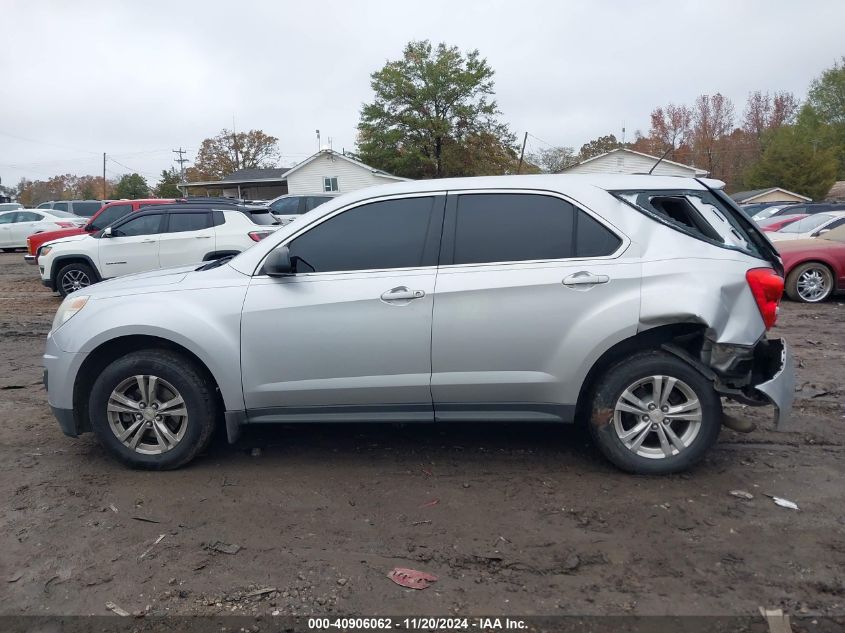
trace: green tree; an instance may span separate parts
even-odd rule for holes
[[[160,179],[154,190],[155,195],[161,198],[181,198],[183,195],[177,186],[181,181],[181,177],[179,172],[174,168],[167,170],[162,170]]]
[[[434,47],[426,40],[410,42],[405,48],[401,59],[387,62],[384,67],[371,75],[371,86],[375,94],[374,102],[363,106],[358,127],[358,155],[364,162],[402,176],[418,178],[505,173],[517,158],[514,147],[515,139],[506,125],[498,121],[499,112],[494,97],[493,70],[476,49],[462,54],[458,48],[441,43]],[[492,149],[494,159],[478,154]]]
[[[123,175],[118,182],[115,188],[115,197],[122,199],[135,199],[149,197],[150,193],[149,187],[145,179],[140,175],[136,173]]]
[[[760,160],[751,166],[745,177],[745,184],[749,189],[777,186],[811,197],[815,200],[823,199],[835,181],[837,173],[837,161],[833,149],[818,149],[802,134],[802,130],[797,126],[784,126],[769,133],[764,139],[765,150]]]
[[[836,154],[838,162],[838,175],[845,178],[845,55],[840,62],[834,63],[833,67],[822,72],[821,76],[812,82],[808,95],[807,101],[799,113],[798,125],[804,135],[818,148],[831,149]]]
[[[624,146],[613,134],[609,134],[590,141],[582,146],[579,153],[579,159],[583,161],[619,148]]]

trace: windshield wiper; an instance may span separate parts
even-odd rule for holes
[[[226,263],[235,257],[235,255],[228,255],[221,258],[214,260],[203,265],[197,268],[196,271],[203,271],[213,269],[218,267]]]

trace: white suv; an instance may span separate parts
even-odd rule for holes
[[[38,263],[43,284],[63,296],[102,280],[129,274],[213,260],[238,254],[279,228],[267,209],[224,210],[186,205],[168,205],[146,209],[125,217],[93,235],[76,235],[49,242],[40,248]]]

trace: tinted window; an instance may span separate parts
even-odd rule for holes
[[[63,211],[68,211],[69,204],[66,202],[55,202],[57,203],[53,203],[53,207],[51,208]]]
[[[0,214],[0,224],[9,224],[14,222],[14,219],[17,214],[14,212],[8,212]]]
[[[560,199],[548,196],[525,194],[470,194],[458,196],[453,262],[457,264],[554,259],[572,257],[572,250],[575,210],[572,205]]]
[[[332,199],[331,197],[324,197],[308,196],[305,201],[305,212],[309,211],[318,206]]]
[[[139,236],[159,233],[159,230],[162,216],[158,214],[138,217],[131,219],[113,230],[114,237],[122,237]]]
[[[39,221],[43,219],[42,215],[37,213],[31,212],[18,212],[15,222],[32,222]]]
[[[621,239],[600,223],[586,213],[578,210],[576,224],[577,224],[575,246],[575,257],[597,257],[610,255],[618,249],[621,244]]]
[[[41,209],[49,209],[53,206],[51,202],[46,202],[38,205],[36,208]]]
[[[270,207],[274,213],[281,215],[293,215],[299,213],[299,205],[300,199],[295,197],[289,197],[287,198],[282,198],[270,204]]]
[[[323,222],[289,243],[291,257],[300,257],[305,262],[297,262],[297,272],[317,272],[401,268],[424,265],[423,255],[434,203],[434,197],[421,197],[371,203],[346,211]]]
[[[211,223],[209,213],[174,213],[169,215],[169,225],[168,232],[171,233],[202,230],[210,227]]]
[[[73,213],[79,216],[89,217],[95,214],[102,206],[102,202],[73,202]]]
[[[269,211],[261,210],[255,211],[251,210],[243,213],[255,224],[262,225],[274,225],[280,223]]]
[[[128,204],[123,205],[116,205],[103,209],[90,224],[90,226],[93,230],[97,231],[102,229],[128,214],[132,211],[132,205]]]

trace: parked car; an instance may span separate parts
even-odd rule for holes
[[[51,201],[42,203],[37,206],[37,209],[54,209],[69,212],[81,217],[91,217],[103,206],[112,201],[108,200],[64,200],[60,201]]]
[[[48,231],[59,228],[77,227],[85,221],[71,214],[53,210],[19,209],[21,210],[0,212],[0,248],[7,253],[16,249],[25,247],[27,238],[30,234]]]
[[[845,224],[845,211],[832,211],[830,212],[811,215],[796,222],[789,224],[775,232],[767,233],[768,238],[775,242],[789,240],[797,240],[806,239],[819,236],[832,229]]]
[[[338,194],[325,193],[321,194],[306,195],[288,194],[276,198],[268,203],[272,213],[280,220],[283,225],[292,221],[301,215],[336,197]]]
[[[742,205],[739,207],[744,213],[756,221],[761,219],[765,219],[777,211],[788,206],[795,204],[790,202],[766,202],[762,203],[754,203]]]
[[[0,212],[10,211],[24,208],[22,204],[9,202],[0,203]]]
[[[546,175],[411,181],[354,191],[312,210],[233,259],[130,276],[102,283],[67,296],[57,312],[44,357],[49,402],[64,432],[72,436],[93,430],[110,453],[131,466],[161,470],[186,464],[206,447],[219,414],[233,442],[244,425],[278,422],[360,421],[578,421],[586,425],[605,457],[622,469],[639,473],[675,473],[698,461],[716,440],[722,423],[721,395],[752,405],[775,404],[779,422],[788,417],[794,392],[793,360],[785,342],[764,335],[774,325],[783,288],[781,261],[768,239],[712,181],[654,176]],[[115,225],[110,238],[69,238],[110,246],[122,227]],[[139,222],[155,214],[147,210],[122,222]]]
[[[790,224],[809,216],[806,214],[793,214],[795,215],[774,216],[757,222],[758,226],[765,232],[775,232]]]
[[[24,258],[28,263],[36,264],[38,259],[38,252],[41,246],[47,242],[74,235],[94,233],[103,229],[110,224],[130,213],[152,205],[175,203],[174,199],[137,199],[111,202],[102,207],[82,226],[75,226],[71,228],[65,228],[29,236],[26,241],[27,253]]]
[[[827,299],[837,292],[845,291],[845,226],[841,226],[812,239],[778,242],[776,246],[781,255],[786,275],[785,292],[791,300],[807,303],[817,303]]]
[[[268,210],[234,209],[224,210],[196,205],[170,204],[150,207],[128,215],[96,233],[70,236],[41,245],[38,265],[43,284],[63,296],[102,280],[123,275],[212,260],[240,253],[278,228],[271,220],[263,225],[271,216]]]
[[[769,217],[774,217],[801,213],[809,215],[845,210],[845,203],[818,203],[796,204],[777,208]]]

